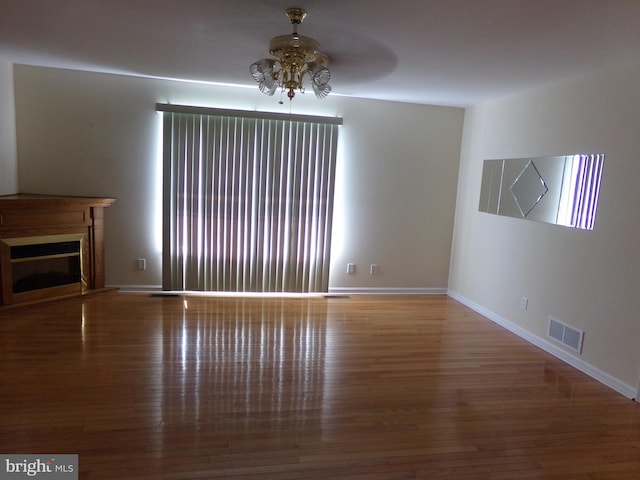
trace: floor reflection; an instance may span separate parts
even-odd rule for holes
[[[317,409],[322,405],[326,343],[326,307],[301,300],[296,306],[277,299],[210,298],[184,298],[181,317],[176,321],[175,302],[167,302],[163,325],[163,400],[168,408],[162,408],[164,425],[192,423],[232,429],[237,433],[239,427],[252,425],[256,422],[264,422],[266,427],[275,428],[284,421],[305,422],[317,417]],[[309,416],[304,412],[316,412]]]

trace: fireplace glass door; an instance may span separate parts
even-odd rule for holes
[[[10,248],[10,252],[12,267],[12,284],[14,293],[20,293],[33,290],[77,283],[81,283],[81,272],[80,241],[66,241],[65,242],[43,243],[38,244],[14,246]]]
[[[3,274],[3,279],[10,287],[10,291],[6,287],[3,293],[5,297],[5,303],[13,303],[21,297],[23,300],[32,296],[36,299],[42,297],[43,293],[53,288],[61,291],[57,293],[73,293],[82,291],[82,254],[83,234],[71,234],[69,235],[55,235],[31,237],[9,238],[0,240],[2,244],[1,259]]]

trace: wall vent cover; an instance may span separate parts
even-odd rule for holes
[[[581,354],[584,336],[584,331],[573,328],[558,320],[550,317],[549,322],[548,336],[557,341]]]

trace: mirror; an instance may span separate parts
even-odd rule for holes
[[[485,160],[483,167],[479,211],[517,218],[538,221],[582,229],[593,230],[595,223],[596,211],[604,159],[604,154],[575,155],[514,159]]]

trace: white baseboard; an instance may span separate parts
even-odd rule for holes
[[[356,294],[379,295],[447,295],[447,288],[397,288],[385,287],[381,288],[365,287],[329,287],[329,294]]]
[[[341,287],[331,288],[330,286],[328,294],[358,294],[381,295],[447,295],[447,288],[379,288],[357,287]],[[162,285],[108,285],[109,288],[117,288],[120,292],[127,293],[153,293],[162,292]],[[239,293],[231,293],[217,292],[214,294],[231,295],[239,295]],[[211,295],[211,292],[188,292],[191,294],[207,294]],[[323,293],[303,294],[302,295],[318,296]],[[248,295],[270,295],[264,294],[254,293]],[[286,296],[288,294],[278,294]],[[293,294],[297,296],[302,294]]]
[[[179,290],[173,291],[163,290],[161,285],[110,285],[107,287],[118,289],[120,293],[152,294],[172,296],[179,295],[184,296],[219,297],[291,297],[296,298],[321,297],[327,294],[314,292],[308,293],[269,292],[235,292],[213,291],[187,291]]]
[[[162,285],[107,285],[108,288],[114,288],[118,289],[121,293],[154,293],[162,291]]]
[[[640,385],[637,389],[629,385],[593,366],[585,362],[581,359],[565,351],[553,344],[537,336],[508,320],[456,292],[450,290],[446,293],[452,298],[513,333],[527,341],[568,364],[628,398],[632,399],[636,399],[640,397]]]

